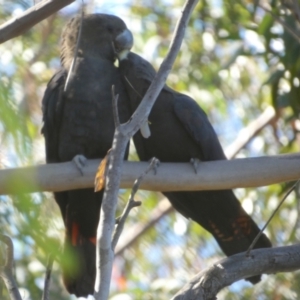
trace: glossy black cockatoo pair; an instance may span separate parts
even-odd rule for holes
[[[119,95],[118,109],[121,123],[127,122],[141,101],[156,73],[152,66],[144,59],[130,51],[133,44],[132,35],[122,20],[116,16],[101,14],[94,14],[83,17],[82,28],[75,65],[66,85],[66,79],[74,58],[80,23],[80,17],[75,17],[68,22],[62,33],[61,52],[61,68],[52,78],[48,84],[43,100],[43,115],[44,125],[42,131],[45,138],[47,163],[64,162],[73,160],[75,156],[82,155],[90,159],[104,157],[112,145],[114,130],[112,103],[112,86],[115,85],[115,93]],[[194,100],[165,86],[161,92],[149,116],[149,123],[150,137],[144,138],[140,131],[134,135],[134,143],[140,160],[145,161],[155,157],[164,162],[189,162],[192,158],[205,161],[226,159],[216,134],[205,113]],[[60,208],[66,229],[64,252],[71,251],[75,254],[76,271],[63,268],[63,280],[68,291],[78,296],[93,294],[95,277],[95,240],[103,192],[96,192],[92,188],[53,193]],[[176,210],[186,217],[198,223],[211,233],[227,256],[246,251],[259,230],[252,218],[246,213],[231,190],[219,191],[177,192],[164,192]],[[272,247],[269,239],[263,234],[254,248]],[[247,279],[254,283],[260,281],[260,275]],[[118,57],[119,68],[113,64]]]

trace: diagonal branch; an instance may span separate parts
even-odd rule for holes
[[[152,169],[156,168],[158,161],[156,158],[153,158],[151,162],[147,168],[138,178],[134,183],[129,199],[122,214],[120,218],[116,229],[113,236],[112,243],[112,247],[114,251],[123,230],[125,223],[131,209],[133,208],[141,205],[141,201],[135,201],[134,198],[135,195],[138,190],[141,183],[143,179],[148,173]]]
[[[168,199],[165,198],[160,201],[156,207],[152,210],[147,222],[139,222],[133,225],[129,228],[124,233],[121,237],[119,242],[116,247],[115,255],[121,255],[125,249],[129,247],[133,244],[144,234],[165,216],[173,211],[173,208]]]
[[[290,246],[252,250],[250,258],[245,256],[245,252],[234,255],[216,262],[212,267],[206,269],[199,273],[176,294],[171,300],[202,300],[215,299],[218,292],[223,288],[241,279],[264,273],[267,274],[271,274],[279,272],[290,272],[300,269],[300,244]]]
[[[76,0],[46,0],[39,2],[35,5],[27,10],[21,15],[17,17],[11,19],[0,26],[0,44],[8,40],[16,37],[22,34],[41,21],[62,8],[75,1]]]
[[[198,1],[196,0],[187,0],[182,11],[182,14],[180,18],[177,23],[170,46],[167,55],[163,61],[156,75],[149,88],[144,96],[142,101],[137,109],[134,113],[129,124],[131,126],[127,126],[124,129],[124,134],[128,134],[132,137],[135,132],[137,132],[141,125],[147,122],[148,117],[151,110],[157,97],[164,86],[167,78],[172,68],[174,62],[179,51],[190,16],[192,12]]]
[[[156,76],[140,105],[128,123],[118,126],[115,131],[111,159],[108,170],[105,190],[101,208],[100,219],[97,231],[97,244],[96,259],[97,263],[96,274],[95,291],[94,295],[97,300],[104,300],[108,299],[109,293],[112,270],[114,254],[111,245],[113,231],[115,220],[115,213],[116,209],[121,176],[121,172],[123,165],[123,157],[129,140],[147,119],[153,105],[164,84],[173,64],[181,45],[186,27],[193,9],[198,1],[196,0],[187,0],[176,28],[168,54],[161,66]]]
[[[290,26],[283,20],[278,16],[276,15],[270,10],[264,6],[260,4],[257,5],[262,8],[265,12],[269,13],[274,19],[276,21],[282,25],[286,30],[287,31],[294,37],[296,41],[300,43],[300,37],[299,32]]]
[[[228,159],[231,159],[235,157],[241,149],[245,147],[251,140],[254,137],[264,128],[273,121],[276,117],[276,113],[273,107],[269,106],[256,118],[256,119],[251,122],[244,128],[240,130],[235,140],[225,149],[225,153]]]

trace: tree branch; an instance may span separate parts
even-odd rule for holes
[[[164,198],[152,212],[150,218],[148,222],[139,222],[129,228],[126,233],[122,235],[118,244],[116,248],[115,255],[121,255],[126,248],[129,247],[141,236],[149,229],[153,226],[162,218],[173,211],[173,208],[170,202],[165,198]],[[234,158],[237,153],[250,142],[250,140],[254,137],[265,127],[274,120],[276,115],[275,111],[273,107],[269,106],[263,111],[264,112],[240,131],[236,139],[225,149],[225,153],[228,159]]]
[[[236,139],[225,149],[225,153],[228,159],[231,159],[236,156],[239,151],[248,144],[253,137],[257,135],[260,131],[274,120],[276,116],[276,113],[273,107],[269,106],[261,113],[261,115],[250,123],[244,128],[240,130]]]
[[[1,241],[6,244],[7,248],[6,260],[5,265],[0,267],[0,276],[3,280],[10,296],[10,300],[22,300],[21,296],[18,289],[16,282],[13,275],[13,244],[10,238],[7,236],[1,234],[0,237],[0,241]]]
[[[126,229],[126,230],[120,238],[120,240],[116,246],[115,255],[121,255],[125,249],[129,247],[141,236],[149,229],[154,225],[164,216],[173,211],[173,207],[172,206],[167,198],[164,198],[158,203],[156,207],[152,210],[147,222],[139,222],[131,226],[130,228]]]
[[[138,190],[141,183],[143,179],[149,171],[157,167],[158,160],[155,158],[153,158],[147,169],[142,173],[134,183],[129,199],[121,216],[119,220],[119,222],[114,233],[112,241],[112,247],[115,252],[115,248],[123,230],[125,223],[131,209],[133,208],[141,205],[141,201],[135,201],[134,198],[135,195]]]
[[[62,8],[75,1],[76,0],[46,0],[39,2],[19,16],[11,19],[0,26],[0,44],[6,41],[16,37],[22,34],[41,21]]]
[[[157,74],[138,108],[128,123],[116,127],[113,144],[111,158],[108,169],[107,176],[106,185],[101,207],[100,219],[97,231],[97,246],[96,257],[97,263],[96,274],[95,291],[94,295],[97,300],[108,300],[114,254],[112,248],[111,242],[115,219],[115,214],[117,203],[121,176],[121,172],[123,165],[123,159],[126,147],[130,139],[147,119],[149,114],[156,99],[161,90],[170,71],[181,45],[186,27],[193,9],[198,0],[187,0],[174,33],[172,42],[168,54],[162,64]]]
[[[174,296],[171,300],[209,300],[215,299],[218,292],[223,288],[241,279],[246,278],[260,274],[272,274],[278,272],[290,272],[300,269],[300,244],[290,246],[252,250],[250,256],[246,257],[245,253],[240,253],[227,258],[223,259],[216,263],[211,267],[206,269],[199,273]]]
[[[258,2],[258,6],[262,8],[263,10],[271,15],[275,21],[281,24],[286,30],[287,31],[291,34],[298,43],[300,43],[300,37],[298,31],[293,28],[289,25],[282,19],[278,16],[273,13],[272,10],[270,10],[264,6],[259,3]]]
[[[197,175],[189,163],[161,163],[157,174],[150,173],[146,176],[141,184],[140,189],[155,191],[181,191],[231,189],[236,188],[256,187],[296,180],[300,178],[300,153],[279,155],[220,161],[200,162]],[[94,177],[101,160],[87,160],[83,174],[82,176],[72,162],[42,165],[34,167],[15,168],[0,170],[0,195],[9,194],[28,193],[40,191],[60,191],[93,187]],[[148,162],[129,162],[125,161],[121,176],[120,188],[131,188],[135,180],[148,166]]]
[[[49,293],[51,277],[52,270],[54,259],[54,255],[50,254],[48,257],[48,261],[47,263],[45,279],[44,284],[44,288],[42,298],[42,300],[49,300]]]

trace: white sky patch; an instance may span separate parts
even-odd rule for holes
[[[26,49],[22,54],[22,58],[26,61],[30,61],[34,56],[34,53],[32,49],[30,48]]]
[[[20,295],[22,299],[23,300],[30,300],[31,298],[30,299],[30,294],[28,290],[25,288],[20,287],[19,289]]]
[[[14,40],[13,46],[12,44],[11,51],[16,55],[21,55],[23,51],[23,43],[20,41],[16,40],[15,42]]]
[[[285,78],[281,78],[279,82],[280,92],[282,93],[286,93],[290,92],[291,89],[289,81],[288,82]]]
[[[30,67],[30,71],[34,74],[37,75],[45,71],[47,68],[46,64],[43,62],[39,61],[35,63]]]
[[[300,83],[299,78],[295,77],[294,79],[293,77],[293,83],[294,87],[299,87]]]
[[[193,84],[191,84],[189,90],[191,94],[192,94],[193,98],[201,100],[201,103],[205,104],[209,104],[213,103],[214,99],[214,97],[211,93],[206,90],[201,90],[197,85]]]
[[[215,42],[214,38],[212,34],[208,32],[204,32],[202,36],[203,42],[203,46],[206,51],[212,51],[214,48],[216,43]]]
[[[242,203],[242,206],[248,214],[252,214],[253,212],[253,199],[249,197],[248,197],[244,199]]]
[[[111,298],[109,299],[112,300],[133,300],[133,298],[127,294],[123,293],[122,294],[118,294],[114,296]],[[95,298],[93,298],[88,299],[91,300]]]
[[[5,65],[9,64],[12,60],[13,56],[11,52],[12,51],[5,50],[7,51],[4,51],[1,55],[1,62],[4,66]]]
[[[281,24],[275,23],[270,30],[271,32],[271,33],[279,35],[283,33],[283,26]]]
[[[261,152],[263,149],[265,142],[263,138],[260,136],[258,136],[254,138],[250,144],[251,150],[252,151],[257,152]]]
[[[239,55],[236,60],[236,63],[240,66],[245,66],[247,65],[249,61],[247,57],[242,55]]]
[[[21,15],[24,11],[23,9],[19,7],[20,8],[16,8],[12,13],[12,16],[15,17],[17,17]]]
[[[224,80],[226,80],[228,78],[229,74],[228,70],[226,69],[222,69],[224,70],[220,70],[218,73],[219,77]]]
[[[187,219],[186,219],[182,216],[178,214],[176,216],[176,220],[173,227],[174,229],[175,234],[181,236],[185,234],[187,229]]]
[[[16,82],[13,83],[14,101],[15,99],[16,104],[20,104],[22,101],[24,97],[24,91],[23,86]]]
[[[238,79],[236,80],[240,79],[240,71],[239,69],[236,65],[232,65],[229,70],[230,72],[230,76],[234,79]]]
[[[276,196],[271,196],[268,202],[267,209],[268,211],[272,211],[277,207],[278,203],[278,197]]]
[[[296,129],[300,131],[300,120],[298,119],[296,120],[295,120],[294,124]]]
[[[247,46],[251,49],[253,49],[258,52],[262,52],[266,50],[265,49],[264,45],[261,40],[261,39],[257,33],[251,30],[245,30],[244,33],[244,40]]]
[[[224,29],[220,29],[218,32],[218,36],[222,38],[224,38],[228,37],[229,33],[228,31]]]
[[[210,12],[213,18],[221,18],[219,17],[223,16],[224,12],[222,8],[222,1],[220,0],[211,0],[210,3]]]
[[[157,49],[159,45],[161,42],[161,40],[159,36],[154,36],[149,39],[148,40],[145,44],[143,50],[143,56],[144,56],[146,60],[153,61],[156,57],[157,59]]]
[[[33,261],[32,261],[27,265],[28,269],[32,272],[43,272],[45,271],[45,267],[42,265],[40,261],[36,260],[35,260]]]
[[[133,32],[138,32],[138,33],[142,31],[141,20],[135,17],[131,17],[131,18],[128,16],[122,16],[122,18],[126,24],[129,29]]]
[[[282,52],[284,51],[284,47],[283,40],[278,38],[279,39],[273,39],[270,41],[270,45],[271,49],[277,52]]]
[[[291,75],[291,74],[287,69],[284,73],[284,77],[287,79],[290,79]]]

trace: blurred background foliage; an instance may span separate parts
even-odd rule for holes
[[[214,126],[225,149],[235,140],[241,130],[258,117],[268,106],[273,106],[276,112],[276,118],[265,127],[238,153],[237,157],[246,157],[299,152],[300,72],[300,7],[297,0],[268,1],[226,0],[200,1],[193,14],[180,52],[167,82],[172,88],[190,95],[204,108]],[[41,110],[41,101],[46,84],[59,66],[59,40],[63,24],[78,11],[80,3],[75,3],[40,23],[21,36],[0,45],[0,164],[2,168],[41,164],[45,162],[43,140],[40,131],[42,125]],[[142,299],[168,299],[195,274],[224,256],[211,236],[196,224],[169,210],[152,222],[142,235],[117,255],[113,272],[112,293],[113,300]],[[59,252],[64,233],[61,217],[50,193],[35,193],[30,195],[0,196],[0,232],[12,237],[15,248],[15,263],[16,277],[24,299],[37,299],[41,297],[48,254]],[[166,53],[184,1],[173,0],[143,0],[101,1],[86,1],[86,12],[101,12],[115,14],[123,18],[135,36],[134,50],[158,68]],[[263,276],[263,281],[254,287],[243,280],[220,292],[219,299],[298,299],[300,295],[300,281],[299,272]],[[287,197],[286,202],[265,231],[275,246],[298,243],[299,237],[299,190]],[[290,185],[288,183],[253,189],[237,189],[236,193],[246,210],[250,213],[260,226],[264,224]],[[158,203],[163,207],[167,205],[161,194],[141,191],[135,197],[143,202],[142,206],[133,210],[126,225],[123,242],[137,233],[137,229],[147,225],[153,217],[160,214]],[[33,5],[33,1],[26,0],[0,1],[2,8],[0,15],[3,23]],[[59,267],[55,263],[50,293],[50,299],[76,299],[67,294],[61,284]],[[119,213],[123,208],[129,192],[121,190],[120,194]],[[0,280],[0,299],[9,299],[6,290]],[[130,159],[137,159],[133,147]],[[3,260],[4,246],[0,252]]]

